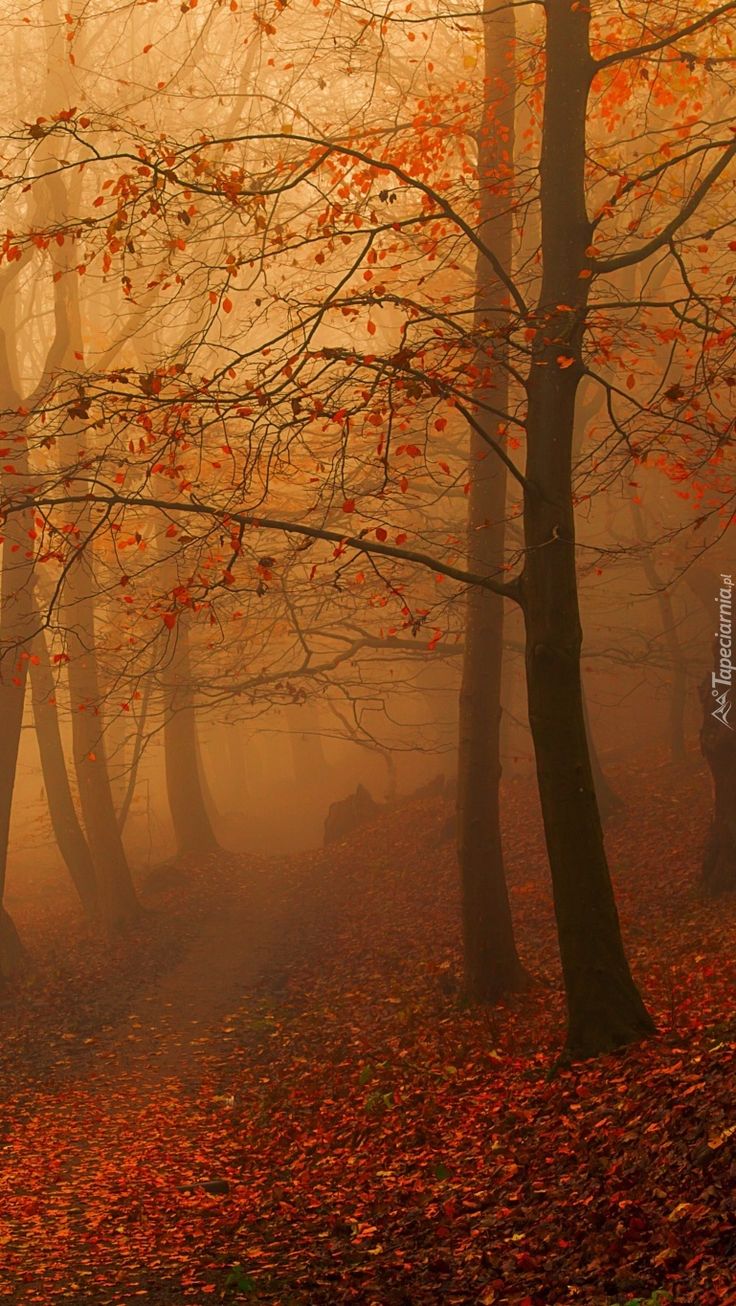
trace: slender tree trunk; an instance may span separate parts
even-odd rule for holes
[[[249,793],[247,774],[246,754],[241,727],[236,723],[226,727],[226,754],[229,776],[229,790],[235,801],[230,804],[237,810],[242,810]]]
[[[126,926],[136,918],[139,908],[118,826],[110,783],[105,746],[99,676],[95,643],[95,586],[89,523],[86,510],[78,524],[81,528],[79,551],[69,570],[65,593],[70,659],[67,667],[71,700],[74,756],[81,809],[90,851],[96,868],[100,919],[106,929],[113,931]]]
[[[32,558],[28,549],[28,533],[33,523],[33,512],[9,513],[2,529],[2,572],[0,582],[0,978],[11,978],[26,968],[28,958],[11,918],[2,905],[4,898],[11,812],[24,709],[29,644],[33,623]],[[0,333],[0,378],[4,407],[18,407],[21,402],[10,379],[4,333]],[[27,475],[27,453],[25,443],[25,428],[16,422],[11,424],[19,439],[14,452],[16,472]],[[3,495],[11,496],[19,476],[8,476],[2,485]]]
[[[720,695],[728,687],[724,684],[713,685],[710,671],[698,686],[703,715],[700,736],[701,751],[710,769],[714,788],[714,808],[703,857],[700,880],[704,892],[711,898],[736,890],[736,727],[733,703],[733,690],[729,693],[726,704],[726,721],[713,717],[713,711],[719,706],[713,693]],[[708,567],[695,565],[687,568],[683,579],[702,606],[707,625],[705,629],[712,630],[712,622],[720,613],[714,602],[718,597],[724,579]],[[713,669],[719,668],[720,649],[718,639],[714,644]]]
[[[168,799],[179,856],[199,855],[216,850],[218,846],[204,799],[198,757],[194,695],[191,677],[189,638],[185,615],[182,614],[170,634],[170,658],[163,676],[165,765]]]
[[[151,681],[150,676],[145,679],[136,727],[125,792],[118,812],[117,821],[121,835],[124,830],[135,793],[139,767],[145,741],[145,727],[147,721],[151,690]]]
[[[609,818],[624,807],[623,801],[610,784],[601,764],[599,754],[591,728],[587,704],[587,697],[583,687],[583,709],[593,781],[601,820],[605,824]]]
[[[459,713],[458,760],[458,850],[461,880],[465,994],[471,1001],[493,1001],[506,992],[522,987],[525,978],[515,945],[502,850],[499,812],[501,691],[503,651],[503,597],[475,588],[468,593]],[[514,141],[514,92],[508,57],[513,50],[514,28],[513,9],[489,5],[483,14],[486,100],[478,137],[478,171],[480,191],[480,234],[506,269],[510,267],[512,250],[511,193]],[[473,430],[470,437],[471,473],[468,512],[468,555],[471,568],[500,579],[503,568],[506,506],[506,470],[479,431]],[[479,348],[475,359],[476,397],[501,411],[507,410],[508,384],[503,344],[506,298],[489,261],[480,254],[477,261],[474,318],[475,329],[493,341],[493,348]],[[492,439],[499,439],[499,421],[478,408],[478,422]]]
[[[308,699],[299,705],[287,708],[287,720],[289,728],[289,738],[297,784],[303,788],[317,788],[325,785],[331,773],[331,766],[326,757],[320,724],[320,710],[316,701]]]
[[[528,383],[527,478],[524,507],[526,558],[521,590],[527,633],[526,667],[530,718],[550,867],[568,1009],[567,1057],[587,1057],[630,1043],[652,1032],[653,1026],[630,973],[623,946],[594,787],[584,719],[580,659],[582,638],[577,593],[571,466],[576,394],[582,371],[582,338],[589,279],[579,274],[586,269],[592,232],[585,205],[586,105],[594,68],[588,45],[589,7],[570,5],[569,0],[547,0],[547,62],[541,173],[543,275]]]
[[[195,733],[197,765],[202,796],[206,812],[211,825],[214,830],[220,818],[220,813],[210,780],[209,773],[206,765],[200,730],[197,725],[196,712],[195,713]]]
[[[700,697],[703,710],[703,720],[700,733],[701,750],[711,772],[714,789],[714,810],[704,852],[701,875],[701,884],[708,897],[716,897],[736,890],[736,727],[736,710],[732,699],[733,689],[721,682],[714,686],[710,672],[700,685]],[[716,640],[714,664],[717,674],[724,674],[719,671],[720,647]],[[713,695],[722,695],[725,689],[727,697],[724,705]]]
[[[687,757],[685,724],[687,707],[687,690],[688,684],[687,665],[678,634],[677,623],[672,598],[664,585],[651,556],[646,551],[642,556],[642,564],[645,576],[657,602],[665,645],[670,663],[672,678],[668,703],[668,741],[671,759],[675,762],[682,761]],[[632,501],[630,506],[635,530],[638,539],[643,542],[645,526],[640,506]]]
[[[687,757],[686,734],[686,725],[688,690],[687,665],[677,631],[677,624],[670,594],[659,592],[658,597],[658,604],[672,671],[672,680],[668,702],[668,742],[671,759],[675,762],[683,762]]]
[[[57,843],[87,916],[92,920],[97,916],[98,900],[95,868],[87,841],[77,816],[68,776],[56,704],[56,687],[53,676],[45,637],[40,631],[33,640],[30,673],[34,718],[44,782],[52,826]]]

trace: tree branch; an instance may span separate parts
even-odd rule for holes
[[[674,235],[697,210],[703,200],[717,180],[736,156],[736,140],[727,148],[692,194],[689,200],[676,216],[667,224],[659,234],[637,249],[608,260],[592,262],[592,270],[595,275],[605,274],[624,268],[632,266],[644,261],[669,243]]]
[[[640,46],[616,52],[595,61],[595,71],[597,72],[629,60],[653,53],[675,44],[686,37],[695,34],[727,13],[736,11],[736,0],[728,1],[680,30]]]
[[[378,541],[371,541],[360,535],[350,535],[325,527],[314,527],[292,521],[230,510],[192,501],[179,504],[166,499],[120,495],[111,489],[107,492],[70,493],[55,497],[40,495],[0,503],[0,513],[6,518],[13,513],[27,511],[32,507],[50,509],[72,504],[99,504],[111,509],[116,506],[158,509],[167,513],[177,512],[211,518],[220,524],[224,522],[334,543],[367,555],[376,555],[411,563],[464,584],[478,586],[517,602],[521,602],[517,578],[504,582],[440,562],[427,554]]]

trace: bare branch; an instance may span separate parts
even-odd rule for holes
[[[736,156],[736,139],[726,149],[695,190],[688,201],[675,217],[665,226],[659,234],[637,249],[608,260],[596,261],[592,263],[593,274],[605,274],[641,263],[669,243],[677,232],[697,210],[712,187]]]
[[[726,14],[736,11],[736,0],[729,0],[707,14],[679,30],[640,46],[616,52],[594,62],[596,72],[619,64],[628,60],[642,57],[676,44],[681,40],[702,30]]]

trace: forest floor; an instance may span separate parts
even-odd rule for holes
[[[607,837],[630,958],[660,1032],[646,1045],[548,1076],[564,1032],[559,970],[539,818],[531,781],[509,782],[504,803],[511,891],[521,950],[539,982],[530,992],[493,1010],[468,1010],[458,1000],[457,887],[453,847],[439,838],[450,809],[444,800],[420,798],[387,811],[350,841],[321,852],[274,860],[224,855],[153,873],[141,889],[146,911],[139,929],[113,947],[83,938],[73,915],[39,884],[37,899],[13,907],[38,963],[33,976],[0,1004],[0,1302],[84,1306],[170,1306],[225,1301],[307,1306],[356,1303],[360,1306],[600,1306],[649,1299],[704,1306],[736,1304],[736,1115],[736,903],[702,903],[694,887],[711,795],[699,761],[675,767],[654,756],[610,773],[627,806],[610,824]]]

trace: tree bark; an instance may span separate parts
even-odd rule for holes
[[[179,856],[200,855],[216,850],[218,846],[204,799],[198,757],[194,695],[191,674],[188,631],[183,613],[169,636],[172,646],[163,679],[165,763],[167,794]]]
[[[151,690],[151,680],[149,676],[145,681],[133,741],[132,753],[124,795],[117,814],[118,830],[123,833],[134,797],[140,763],[145,743],[144,735],[148,714]]]
[[[68,643],[70,659],[67,665],[71,701],[74,755],[81,809],[90,850],[96,870],[100,921],[108,931],[116,931],[130,924],[138,915],[139,907],[118,826],[109,777],[104,736],[102,707],[95,640],[95,584],[88,513],[84,509],[77,523],[80,527],[80,543],[77,556],[70,566],[65,593],[66,616],[69,628]]]
[[[9,978],[18,974],[26,967],[27,955],[8,913],[2,906],[5,890],[10,822],[23,717],[28,666],[28,655],[34,615],[32,583],[33,556],[28,547],[28,533],[33,527],[33,512],[9,513],[2,529],[2,554],[0,586],[0,975]],[[12,420],[9,424],[15,437],[14,464],[17,475],[3,477],[3,497],[11,498],[14,487],[28,471],[25,423]],[[0,330],[0,391],[5,411],[20,407],[21,399],[11,379],[5,333]]]
[[[524,502],[526,556],[521,591],[527,633],[526,666],[530,719],[550,866],[568,1011],[566,1058],[588,1057],[625,1045],[652,1032],[653,1026],[630,973],[623,946],[594,787],[584,718],[581,675],[581,631],[577,590],[571,466],[576,394],[582,371],[582,339],[590,279],[579,274],[586,269],[591,233],[585,202],[586,113],[588,92],[594,69],[589,49],[589,7],[569,5],[569,0],[547,0],[547,65],[541,167],[542,246],[543,272],[528,381],[527,480]]]
[[[501,772],[500,741],[504,603],[502,596],[475,587],[468,593],[459,712],[457,811],[457,839],[461,882],[464,971],[464,990],[470,1001],[487,1002],[524,985],[525,975],[516,950],[501,842],[499,791]],[[508,56],[513,49],[514,23],[512,7],[495,11],[490,4],[483,14],[486,100],[478,137],[478,172],[480,192],[479,234],[505,268],[511,266],[512,246],[511,192],[514,142],[514,97]],[[470,484],[468,510],[468,558],[471,569],[499,578],[503,575],[506,504],[506,469],[480,431],[473,429],[470,435]],[[505,412],[508,405],[508,385],[503,334],[507,298],[487,258],[478,253],[473,327],[492,341],[492,348],[479,346],[475,359],[475,398]],[[485,435],[499,439],[499,421],[479,407],[477,420]]]
[[[98,898],[95,868],[87,841],[77,816],[68,776],[56,704],[56,689],[44,634],[40,631],[33,640],[30,673],[34,720],[51,823],[57,843],[87,917],[93,921],[97,916]]]

